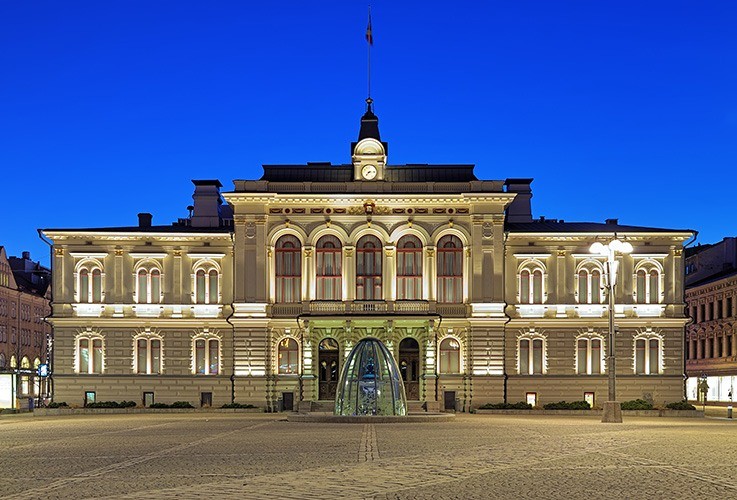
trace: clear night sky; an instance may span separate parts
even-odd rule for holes
[[[356,138],[366,95],[366,1],[195,2],[185,1],[33,1],[0,3],[0,169],[2,176],[0,244],[16,255],[25,250],[48,263],[48,248],[39,241],[35,228],[135,225],[137,212],[152,211],[155,224],[166,224],[186,215],[193,189],[191,178],[219,178],[229,191],[235,178],[260,178],[262,163],[350,162],[350,142]],[[599,221],[614,217],[626,224],[699,230],[698,242],[709,243],[737,233],[735,198],[737,183],[737,1],[581,1],[405,2],[373,0],[372,90],[383,139],[390,143],[389,163],[475,163],[480,178],[533,177],[533,215],[576,221]]]

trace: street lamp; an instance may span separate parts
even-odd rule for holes
[[[608,398],[603,407],[602,422],[609,423],[622,423],[621,405],[616,398],[616,369],[615,346],[615,327],[614,323],[615,309],[615,288],[619,263],[615,258],[616,254],[627,254],[632,252],[633,248],[630,243],[617,239],[615,234],[615,238],[606,244],[596,242],[590,246],[590,252],[594,254],[607,257],[605,287],[608,292],[608,327],[609,325],[607,368],[608,372]]]

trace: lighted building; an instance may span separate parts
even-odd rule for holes
[[[701,245],[687,249],[686,260],[686,300],[692,321],[687,330],[686,370],[688,375],[688,399],[695,401],[702,399],[698,387],[699,379],[705,376],[709,387],[707,395],[707,401],[726,403],[734,399],[729,395],[737,386],[737,331],[733,328],[737,312],[737,238],[729,237],[716,244]]]
[[[136,227],[88,229],[48,229],[44,233],[54,241],[55,399],[81,405],[85,398],[167,402],[186,399],[196,404],[252,403],[265,408],[331,408],[343,361],[356,343],[366,337],[380,338],[397,360],[411,409],[468,409],[489,402],[528,400],[537,404],[565,399],[604,402],[607,389],[605,358],[608,308],[603,286],[604,258],[589,253],[590,244],[617,236],[632,243],[635,252],[622,257],[616,299],[619,400],[647,397],[658,403],[682,400],[684,324],[682,247],[692,232],[619,225],[615,219],[602,223],[572,223],[532,218],[530,179],[478,180],[473,165],[389,165],[387,143],[380,140],[378,122],[369,102],[349,164],[265,165],[260,180],[234,180],[234,190],[220,194],[218,181],[195,181],[194,215],[169,226],[152,226],[146,215]]]
[[[4,247],[0,246],[0,408],[27,408],[29,398],[35,398],[45,394],[45,387],[35,375],[37,366],[46,361],[47,338],[52,329],[43,319],[50,313],[48,292],[51,274],[50,270],[31,260],[29,252],[23,252],[22,257],[8,257]]]

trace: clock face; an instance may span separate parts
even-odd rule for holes
[[[363,178],[367,180],[370,180],[375,178],[377,174],[377,168],[373,165],[367,165],[362,168],[361,173]]]

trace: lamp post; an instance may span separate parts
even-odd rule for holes
[[[606,244],[596,242],[590,246],[590,253],[607,257],[605,287],[608,292],[608,329],[609,327],[607,364],[608,378],[608,398],[603,407],[602,422],[607,423],[622,423],[621,406],[616,397],[616,367],[615,344],[615,327],[614,323],[615,309],[615,289],[619,264],[616,260],[616,254],[627,254],[632,252],[633,248],[630,243],[617,239],[616,234],[614,239]]]

